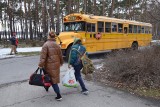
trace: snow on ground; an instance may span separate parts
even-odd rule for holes
[[[1,48],[0,51],[0,59],[12,57],[15,57],[15,55],[9,55],[11,50],[11,48]],[[24,48],[17,48],[17,51],[20,52],[40,52],[42,47],[28,47]]]

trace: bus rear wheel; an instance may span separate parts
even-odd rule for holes
[[[137,42],[133,42],[131,48],[133,50],[138,50],[138,43]]]

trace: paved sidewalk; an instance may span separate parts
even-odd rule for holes
[[[158,107],[158,104],[137,97],[128,93],[110,88],[106,88],[99,86],[96,84],[92,82],[87,81],[86,86],[89,87],[90,94],[88,95],[82,95],[80,92],[80,88],[69,88],[65,87],[60,84],[60,88],[62,93],[63,100],[61,101],[57,101],[54,99],[56,95],[55,94],[51,86],[48,93],[47,93],[43,87],[33,86],[29,85],[27,80],[27,82],[19,83],[14,83],[7,86],[0,87],[0,94],[1,98],[0,103],[0,107]]]

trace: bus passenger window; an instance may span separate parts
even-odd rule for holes
[[[112,23],[112,32],[117,32],[117,23]]]
[[[106,22],[105,25],[105,32],[110,33],[111,31],[111,22]]]
[[[145,33],[148,34],[148,27],[145,27]]]
[[[95,32],[95,24],[91,23],[87,23],[87,32]]]
[[[91,32],[91,24],[89,23],[87,23],[87,32]]]
[[[118,33],[123,33],[123,24],[118,23]]]
[[[95,24],[91,24],[92,32],[95,32]]]
[[[129,33],[132,33],[133,27],[133,25],[129,25]]]
[[[104,32],[104,22],[98,22],[98,32]]]
[[[144,33],[145,30],[143,25],[141,28],[142,33]]]
[[[137,33],[137,25],[134,25],[134,33]]]
[[[138,26],[138,33],[141,33],[141,26]]]

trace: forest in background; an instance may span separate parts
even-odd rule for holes
[[[87,14],[92,14],[96,15],[113,17],[118,18],[132,20],[140,21],[150,23],[153,25],[153,37],[157,39],[160,35],[160,1],[158,0],[0,0],[0,24],[2,25],[2,29],[0,33],[0,41],[7,41],[7,39],[11,37],[12,33],[10,32],[16,32],[19,39],[28,40],[35,40],[47,36],[47,34],[50,29],[54,29],[56,33],[58,33],[62,31],[62,29],[63,17],[71,13],[76,13],[82,11]]]

